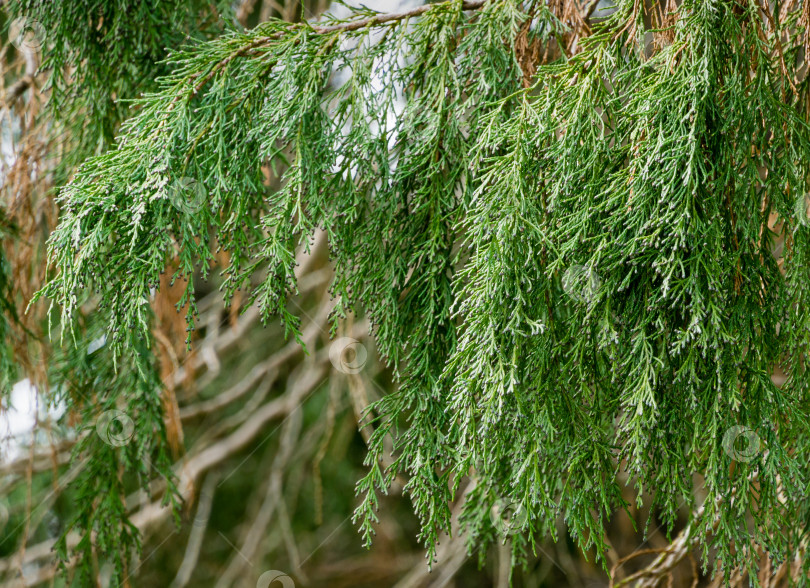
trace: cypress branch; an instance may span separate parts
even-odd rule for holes
[[[620,482],[625,475],[637,505],[647,504],[671,532],[684,504],[703,559],[725,575],[738,568],[757,573],[756,543],[778,562],[791,561],[805,540],[810,333],[810,236],[806,211],[810,133],[805,65],[806,18],[796,2],[772,13],[768,6],[722,0],[685,0],[675,7],[624,0],[592,32],[586,21],[595,5],[509,0],[451,0],[389,15],[359,11],[350,19],[317,25],[270,22],[182,46],[161,65],[163,74],[133,105],[113,148],[86,159],[60,193],[61,219],[48,244],[55,275],[36,297],[54,301],[65,338],[84,327],[76,322],[83,304],[99,301],[111,360],[148,408],[136,432],[161,429],[153,365],[149,301],[170,261],[183,292],[177,304],[192,332],[197,314],[194,276],[207,279],[217,252],[228,253],[220,289],[227,304],[244,291],[265,324],[275,316],[287,336],[303,342],[300,320],[288,302],[298,291],[296,257],[321,229],[329,240],[334,268],[332,334],[350,313],[364,314],[399,386],[370,407],[368,474],[356,484],[362,498],[354,517],[366,544],[373,538],[379,496],[403,477],[431,563],[440,534],[451,532],[452,504],[464,478],[475,478],[459,519],[473,549],[505,540],[504,510],[515,511],[512,559],[520,564],[544,537],[555,538],[560,517],[581,551],[593,550],[607,572],[606,522],[630,505]],[[126,521],[116,505],[83,509],[78,525],[89,538],[95,517]],[[121,492],[96,469],[80,481],[87,500],[102,483]],[[107,536],[108,553],[137,545],[136,535]],[[98,402],[109,409],[127,397],[118,387]],[[116,463],[115,452],[104,448],[98,463]],[[787,375],[778,387],[771,376],[777,367]],[[390,437],[394,457],[383,460]]]

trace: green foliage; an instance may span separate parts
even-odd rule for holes
[[[794,11],[773,25],[758,5],[712,0],[683,0],[666,30],[646,30],[636,2],[623,0],[576,54],[540,68],[528,89],[514,52],[515,38],[529,20],[531,42],[559,38],[566,30],[544,3],[497,0],[466,4],[455,0],[434,5],[413,19],[377,19],[370,13],[318,26],[272,22],[177,50],[153,90],[138,99],[114,149],[87,160],[61,193],[62,219],[49,242],[56,273],[41,293],[61,307],[65,330],[91,294],[102,302],[112,355],[140,380],[111,389],[102,406],[115,406],[124,396],[146,414],[137,431],[161,430],[147,360],[150,335],[149,298],[170,258],[179,257],[175,280],[186,280],[187,326],[194,328],[194,272],[206,276],[216,248],[230,253],[222,292],[227,301],[244,287],[265,320],[277,314],[287,333],[300,340],[299,321],[286,304],[297,288],[294,258],[320,226],[328,233],[335,270],[335,322],[353,311],[369,316],[382,355],[394,369],[400,387],[374,406],[374,431],[356,519],[369,542],[379,498],[397,475],[404,475],[431,560],[441,531],[450,531],[450,506],[463,476],[473,474],[478,484],[465,500],[463,522],[473,550],[500,539],[491,508],[506,499],[529,513],[521,533],[512,538],[516,563],[563,518],[576,543],[604,561],[606,520],[626,505],[617,474],[628,473],[640,503],[646,495],[670,529],[684,504],[691,509],[690,529],[720,570],[758,565],[748,545],[757,541],[778,561],[788,560],[806,539],[808,444],[810,231],[795,204],[807,191],[810,136],[807,81],[800,76],[803,30]],[[754,430],[763,447],[751,460],[734,459],[723,440],[734,425]],[[124,515],[106,503],[79,520],[87,530]],[[209,199],[199,211],[190,212],[186,177],[200,184]],[[87,498],[111,488],[96,469],[81,488]],[[261,167],[268,164],[282,180],[279,188],[266,193]],[[383,469],[384,438],[394,436],[394,462]],[[134,545],[134,536],[126,534],[107,543],[110,550]],[[776,365],[788,376],[780,388],[769,377]],[[114,462],[132,467],[138,456],[126,454]],[[99,447],[99,465],[116,452]],[[783,238],[784,253],[772,253]]]
[[[130,555],[140,549],[138,530],[128,521],[126,499],[129,488],[121,472],[129,472],[147,492],[150,480],[161,476],[170,484],[164,498],[178,515],[179,507],[161,407],[161,383],[152,353],[142,343],[132,345],[124,359],[115,365],[99,324],[91,320],[80,325],[76,344],[59,348],[52,360],[53,369],[49,380],[64,383],[52,393],[52,403],[71,407],[71,413],[65,417],[79,419],[78,441],[72,451],[72,467],[78,471],[69,492],[77,508],[72,520],[67,521],[55,549],[61,560],[66,562],[69,554],[67,538],[75,530],[80,536],[74,552],[80,556],[76,579],[82,586],[94,584],[96,573],[93,562],[98,558],[113,565],[112,583],[123,586],[130,573]]]
[[[31,31],[45,48],[41,69],[50,73],[46,87],[51,93],[50,107],[56,123],[64,126],[60,131],[68,134],[75,146],[66,152],[62,162],[63,174],[69,174],[77,164],[90,155],[102,153],[112,145],[119,125],[128,115],[129,107],[128,100],[151,88],[156,77],[168,71],[162,62],[168,47],[175,47],[191,38],[202,39],[223,32],[222,16],[229,17],[229,3],[224,1],[208,2],[201,0],[120,0],[100,2],[88,0],[66,2],[46,0],[8,0],[9,23],[15,18],[21,18],[37,27]]]
[[[672,525],[682,502],[694,506],[692,473],[703,474],[706,510],[694,524],[699,538],[708,535],[720,566],[754,565],[739,545],[752,537],[783,561],[805,531],[800,517],[806,459],[794,443],[806,435],[808,234],[795,215],[796,194],[806,193],[809,128],[772,53],[758,38],[755,9],[738,16],[726,3],[683,2],[671,42],[648,60],[625,48],[626,39],[615,34],[632,18],[633,3],[622,5],[603,31],[588,39],[585,50],[567,62],[542,69],[533,90],[500,103],[514,111],[507,122],[493,118],[476,149],[484,169],[467,225],[471,259],[455,283],[463,334],[444,375],[453,386],[449,408],[457,416],[458,444],[484,463],[482,478],[499,480],[495,488],[539,515],[536,525],[542,530],[559,507],[583,549],[595,544],[601,554],[604,519],[621,504],[614,463],[629,472],[638,492],[649,491],[664,520]],[[720,442],[732,424],[754,428],[768,449],[749,463],[732,463]],[[559,277],[572,265],[597,272],[599,285],[577,283],[588,294],[579,300],[564,293]],[[778,215],[790,240],[782,274],[771,251],[774,235],[768,225],[770,214]],[[791,375],[780,390],[769,378],[775,364]],[[734,495],[734,508],[723,502]]]
[[[11,323],[17,321],[16,309],[13,303],[13,286],[8,259],[6,251],[0,251],[0,341],[3,341],[0,345],[0,400],[5,400],[7,394],[13,381],[16,371],[11,359],[13,354],[9,346]],[[4,209],[0,206],[0,241],[14,236],[14,228],[7,217]]]
[[[165,498],[177,515],[179,506],[167,443],[161,397],[163,385],[158,376],[152,350],[139,337],[132,337],[123,360],[108,352],[109,345],[89,355],[87,345],[103,336],[104,303],[91,307],[92,320],[77,312],[70,324],[71,334],[49,360],[49,388],[40,393],[50,406],[66,408],[59,424],[67,429],[78,428],[80,437],[73,450],[70,495],[77,508],[55,547],[63,562],[71,555],[78,555],[77,578],[84,586],[95,582],[98,557],[113,564],[112,582],[125,585],[131,554],[141,546],[137,530],[128,520],[125,499],[134,484],[146,488],[155,475],[166,479],[168,487]],[[58,162],[49,181],[56,185],[66,182],[76,165],[90,155],[104,153],[113,143],[121,122],[130,114],[131,106],[127,101],[154,86],[156,77],[169,71],[163,61],[168,47],[219,34],[232,23],[229,3],[186,0],[167,2],[121,0],[116,2],[9,1],[3,8],[6,28],[19,18],[33,39],[27,41],[45,57],[39,68],[48,74],[49,107],[45,123],[59,148]],[[10,281],[7,259],[14,251],[0,255],[0,334],[4,343],[0,353],[0,389],[4,403],[16,371],[10,359],[9,319],[14,320],[16,294]],[[101,416],[112,411],[124,412],[132,423],[131,441],[120,447],[104,442],[96,428]],[[68,535],[76,530],[81,540],[75,548],[68,546]],[[7,238],[6,216],[0,219],[0,237]],[[142,325],[153,320],[145,315]]]

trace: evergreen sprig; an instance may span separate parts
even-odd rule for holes
[[[100,154],[113,145],[121,122],[128,116],[128,101],[152,88],[157,77],[169,73],[162,63],[168,47],[175,47],[191,39],[204,39],[221,33],[233,20],[228,2],[195,0],[131,0],[54,2],[50,0],[9,0],[5,5],[11,23],[18,19],[37,37],[32,41],[44,49],[40,69],[48,73],[44,90],[49,91],[49,106],[53,122],[61,127],[52,133],[68,135],[71,147],[62,154],[57,183],[66,182],[76,166],[89,156]]]
[[[73,446],[71,467],[77,470],[69,491],[77,507],[71,520],[66,521],[54,549],[62,564],[77,555],[76,578],[80,585],[92,585],[96,580],[98,559],[111,564],[111,583],[122,587],[134,571],[131,566],[132,556],[141,549],[139,531],[129,520],[127,497],[133,483],[150,493],[150,482],[156,478],[168,481],[163,503],[170,506],[178,523],[181,503],[175,485],[163,416],[162,388],[154,355],[143,343],[129,349],[123,361],[115,363],[98,320],[81,320],[76,327],[80,335],[76,344],[59,348],[51,359],[50,381],[62,383],[50,394],[52,404],[71,407],[67,417],[79,421],[77,443]],[[68,542],[73,534],[77,535],[75,547]]]
[[[193,273],[206,275],[216,248],[230,253],[223,288],[226,301],[246,287],[265,320],[276,314],[290,335],[300,339],[299,322],[286,303],[296,290],[295,255],[321,226],[328,234],[335,268],[336,321],[352,310],[369,315],[381,353],[394,369],[400,387],[373,406],[374,428],[356,521],[370,542],[380,492],[403,473],[431,560],[440,534],[450,530],[450,504],[464,476],[473,475],[478,484],[466,498],[462,519],[473,549],[501,539],[492,506],[506,500],[528,515],[512,542],[516,562],[562,518],[579,546],[605,561],[605,522],[625,506],[619,479],[624,472],[671,530],[683,504],[693,513],[689,529],[724,574],[734,568],[757,569],[750,541],[760,543],[778,562],[791,558],[806,540],[807,353],[810,348],[810,238],[805,209],[810,141],[799,7],[775,15],[755,2],[685,0],[653,28],[637,2],[627,0],[573,53],[540,68],[527,88],[514,40],[527,29],[532,41],[562,47],[567,25],[544,3],[493,0],[479,4],[451,0],[390,19],[359,11],[356,18],[319,25],[271,22],[174,52],[155,91],[136,101],[115,149],[87,160],[60,196],[64,216],[49,243],[57,273],[40,294],[59,304],[66,327],[90,292],[103,303],[113,352],[118,358],[149,344],[149,296],[171,256],[179,258],[174,280],[185,280],[188,328],[194,325]],[[762,447],[744,460],[726,442],[734,426],[752,430]],[[278,190],[265,191],[262,166],[270,166],[282,178]],[[387,434],[394,437],[394,461],[386,469],[380,464]],[[192,211],[195,181],[206,195],[205,205]],[[769,377],[776,366],[788,376],[780,388]]]

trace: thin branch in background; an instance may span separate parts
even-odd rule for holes
[[[281,437],[271,470],[271,475],[264,500],[250,527],[249,531],[239,547],[239,554],[244,554],[248,561],[254,561],[260,553],[259,547],[266,534],[266,530],[270,523],[274,512],[278,510],[283,500],[282,485],[283,478],[287,463],[292,453],[299,436],[301,427],[301,409],[296,407],[288,416],[282,428]],[[246,562],[241,555],[234,554],[216,585],[217,588],[225,588],[231,586],[237,578],[244,576]]]
[[[238,6],[236,10],[236,17],[242,26],[247,26],[247,22],[249,17],[254,11],[257,0],[239,0]]]
[[[216,472],[211,472],[206,478],[199,495],[197,509],[187,543],[185,553],[182,561],[170,588],[183,588],[187,586],[197,565],[210,516],[219,477]]]
[[[329,381],[329,398],[325,418],[324,432],[320,443],[312,461],[312,467],[314,484],[315,504],[315,523],[320,526],[323,522],[323,488],[320,467],[322,461],[326,454],[333,431],[339,395],[339,379],[332,377]]]

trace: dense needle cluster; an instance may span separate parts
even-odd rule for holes
[[[148,369],[150,343],[150,297],[170,259],[177,257],[175,279],[188,281],[180,306],[194,329],[194,272],[206,273],[219,249],[230,255],[221,288],[226,301],[243,289],[267,321],[278,316],[290,336],[300,338],[299,319],[286,303],[296,291],[295,256],[320,228],[327,233],[334,266],[335,325],[351,311],[369,316],[380,353],[397,375],[398,389],[374,404],[367,476],[357,484],[362,498],[354,519],[370,542],[378,498],[400,474],[421,522],[421,537],[432,560],[439,535],[450,530],[450,505],[464,476],[476,479],[461,518],[472,550],[502,539],[492,517],[493,504],[508,500],[529,514],[511,541],[515,564],[562,519],[581,548],[605,557],[605,521],[627,505],[621,494],[626,480],[670,527],[685,505],[691,513],[690,531],[721,572],[758,565],[750,545],[761,544],[778,562],[791,559],[806,548],[810,318],[810,227],[807,218],[810,96],[804,63],[807,18],[801,4],[690,0],[658,6],[623,0],[590,31],[562,3],[508,0],[450,1],[387,20],[360,8],[346,21],[292,24],[273,21],[174,51],[155,87],[134,102],[114,148],[85,161],[59,196],[63,216],[49,243],[55,274],[40,294],[59,306],[65,337],[70,337],[76,310],[91,297],[98,300],[121,380],[102,401],[114,403],[119,393],[142,415],[138,431],[161,429],[159,403]],[[762,442],[754,459],[736,461],[722,440],[735,425],[751,428]],[[126,516],[111,507],[77,523],[103,530]],[[189,180],[207,194],[205,207],[189,212]],[[393,462],[383,468],[384,440],[393,436]],[[133,468],[138,456],[110,453],[109,459]],[[267,168],[281,180],[267,189]],[[785,376],[779,387],[770,378],[775,370]]]

